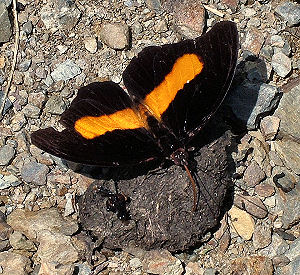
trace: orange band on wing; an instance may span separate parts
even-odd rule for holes
[[[87,116],[83,117],[75,122],[75,130],[81,134],[84,138],[88,139],[92,139],[114,130],[123,130],[140,128],[146,126],[142,118],[139,118],[133,109],[127,108],[128,109],[121,110],[109,115],[104,115],[97,117],[91,116]]]
[[[161,116],[167,109],[176,96],[177,93],[183,88],[185,84],[192,80],[202,71],[203,67],[203,63],[196,54],[186,54],[179,58],[178,58],[173,66],[172,70],[164,79],[153,91],[146,96],[144,103],[148,107],[150,112],[160,121]]]
[[[92,139],[94,138],[115,130],[124,130],[142,128],[148,128],[147,121],[147,112],[145,108],[154,116],[159,120],[161,119],[161,115],[165,112],[180,90],[183,89],[184,85],[195,78],[203,69],[203,63],[196,54],[186,54],[177,59],[177,60],[173,66],[172,70],[157,87],[146,96],[142,104],[138,108],[138,112],[136,112],[130,108],[118,111],[112,114],[95,117],[96,116],[86,116],[79,119],[75,122],[75,130],[87,139]]]

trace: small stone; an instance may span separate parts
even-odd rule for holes
[[[242,195],[240,195],[236,197],[234,201],[234,204],[240,208],[247,211],[248,213],[257,218],[262,219],[266,217],[268,213],[267,209],[263,202],[258,197]]]
[[[290,172],[287,168],[275,166],[272,171],[273,182],[274,182],[277,187],[281,189],[285,192],[289,192],[294,188],[296,184],[300,182],[300,177]]]
[[[251,28],[247,33],[245,39],[245,40],[242,44],[242,48],[252,53],[257,56],[259,55],[260,51],[265,39],[264,38],[263,34],[258,30],[254,28]]]
[[[186,271],[185,275],[204,275],[204,271],[206,271],[201,267],[200,263],[196,262],[190,262],[186,265],[185,269],[185,273]]]
[[[66,104],[64,100],[61,96],[53,95],[48,99],[48,100],[45,106],[45,111],[52,114],[62,114],[66,109]]]
[[[39,117],[41,110],[40,108],[31,104],[27,104],[22,110],[25,116],[29,118],[39,118]]]
[[[297,239],[293,241],[290,245],[290,247],[288,251],[286,251],[285,256],[287,256],[291,262],[292,261],[294,260],[299,256],[300,246],[300,237],[297,238]]]
[[[136,269],[142,266],[142,263],[139,258],[134,258],[129,261],[129,266],[130,264],[131,268]]]
[[[239,2],[239,0],[221,0],[220,2],[224,4],[227,7],[231,9],[231,11],[235,12],[237,9]]]
[[[58,67],[52,71],[51,76],[55,82],[62,80],[66,81],[73,78],[81,73],[81,71],[80,67],[76,65],[73,61],[68,59],[64,62],[58,65]]]
[[[276,256],[272,258],[273,265],[276,267],[285,266],[290,263],[290,262],[289,258],[283,255],[278,255],[280,256]]]
[[[18,64],[18,69],[20,72],[24,72],[28,70],[31,65],[32,61],[31,59],[26,59],[24,60]]]
[[[32,183],[36,185],[45,185],[46,183],[46,176],[49,171],[49,169],[46,165],[38,163],[34,161],[31,161],[23,166],[21,170],[21,176],[25,182]]]
[[[244,180],[248,187],[253,187],[258,184],[265,178],[265,174],[264,172],[255,161],[252,161],[250,165],[246,168],[244,175]]]
[[[271,61],[271,59],[274,53],[274,51],[271,45],[268,45],[264,46],[261,50],[261,55],[267,59],[269,61]]]
[[[265,198],[268,197],[272,196],[275,192],[275,191],[274,187],[270,184],[266,183],[261,183],[255,186],[255,193],[260,196]]]
[[[64,216],[68,216],[74,213],[75,211],[73,198],[72,194],[68,193],[65,195],[66,201],[64,215]]]
[[[97,25],[95,31],[97,35],[103,43],[104,43],[109,47],[117,50],[121,50],[125,49],[129,47],[129,29],[128,25],[124,24],[116,23],[105,23],[99,27]]]
[[[1,25],[0,32],[0,43],[4,43],[8,42],[12,34],[12,29],[6,6],[3,2],[2,0],[0,3],[0,27]]]
[[[272,47],[277,47],[282,48],[284,46],[285,42],[283,38],[279,35],[272,35],[270,41]]]
[[[271,64],[275,72],[280,76],[284,78],[285,77],[291,72],[292,67],[290,58],[281,52],[277,52],[279,53],[275,53],[272,58]]]
[[[16,150],[15,152],[15,148],[14,148],[9,145],[4,145],[4,146],[0,148],[0,166],[4,166],[9,164],[15,156]]]
[[[97,51],[98,44],[96,38],[92,37],[88,37],[84,39],[84,45],[87,51],[89,51],[91,53],[96,53]]]
[[[275,12],[285,20],[288,24],[290,26],[296,25],[300,23],[300,5],[297,4],[290,1],[288,1],[284,3],[279,5],[275,8]]]
[[[242,237],[245,240],[250,240],[252,237],[254,230],[254,226],[255,224],[253,219],[247,212],[240,209],[234,206],[228,212],[231,218],[232,228],[232,230],[236,231],[238,235]]]
[[[180,260],[173,256],[172,255],[169,251],[165,250],[153,250],[146,252],[143,258],[142,262],[143,266],[143,270],[149,273],[167,275],[181,275],[183,272],[183,267]]]
[[[8,237],[12,234],[13,230],[5,221],[1,221],[0,224],[0,241],[6,240],[10,238]]]
[[[35,72],[35,74],[38,78],[43,79],[45,79],[47,76],[47,70],[46,72],[45,68],[41,67],[38,67]]]
[[[262,225],[258,225],[257,227],[256,225],[253,235],[253,245],[256,250],[263,248],[267,246],[271,243],[272,240],[271,235],[271,230],[269,227]]]
[[[145,0],[147,7],[152,10],[160,10],[161,8],[161,1],[159,0]]]
[[[298,254],[296,258],[288,264],[282,267],[278,267],[275,272],[274,275],[291,275],[300,274],[300,259],[299,252],[296,254]]]
[[[34,251],[36,251],[36,248],[33,242],[29,240],[21,233],[17,231],[14,231],[10,236],[9,240],[12,247],[16,250]]]
[[[14,84],[19,85],[23,83],[23,73],[22,73],[19,71],[15,71],[14,74],[13,80]]]
[[[31,21],[30,20],[28,21],[24,24],[23,23],[22,30],[27,34],[31,34],[33,29],[33,26]]]
[[[1,175],[0,173],[0,190],[9,188],[10,187],[15,187],[20,185],[21,183],[21,181],[15,176],[11,174],[12,175]]]
[[[0,261],[3,275],[14,275],[12,274],[19,275],[25,275],[29,274],[32,270],[31,267],[31,263],[30,259],[22,255],[15,253],[7,251],[0,253]]]
[[[270,163],[272,167],[277,166],[284,166],[282,161],[276,151],[271,150],[270,149],[269,154]]]
[[[246,17],[252,17],[256,15],[256,10],[251,8],[245,8],[241,10],[242,14]]]
[[[243,257],[235,259],[231,262],[231,269],[232,273],[230,274],[238,274],[265,275],[273,275],[273,267],[271,259],[267,257],[261,256],[250,256],[246,257]]]
[[[278,131],[279,127],[280,120],[278,117],[272,116],[267,116],[263,118],[260,123],[260,128],[262,133],[266,139],[267,140],[273,140]]]
[[[45,102],[46,98],[45,94],[42,92],[33,92],[29,94],[28,99],[28,103],[33,105],[39,108],[42,108]]]

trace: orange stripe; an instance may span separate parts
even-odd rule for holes
[[[138,114],[133,109],[129,108],[121,110],[109,115],[104,115],[96,117],[94,116],[86,116],[79,119],[75,122],[75,130],[87,139],[92,139],[94,138],[115,130],[121,130],[143,128],[141,127],[147,128],[147,117],[145,108],[154,116],[159,120],[161,119],[161,115],[166,111],[170,104],[174,99],[179,91],[183,89],[184,85],[195,78],[203,69],[203,63],[196,54],[186,54],[179,58],[178,58],[173,67],[171,72],[167,75],[160,85],[159,85],[150,93],[146,96],[144,101],[138,108]]]

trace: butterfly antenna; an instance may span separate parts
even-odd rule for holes
[[[193,207],[192,211],[195,212],[197,207],[197,189],[196,184],[187,165],[183,164],[185,165],[183,165],[186,171],[192,185],[193,191],[193,199],[194,199],[193,203]]]

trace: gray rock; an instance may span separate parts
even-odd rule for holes
[[[286,168],[284,167],[275,166],[272,171],[273,182],[275,183],[277,187],[282,189],[286,193],[292,190],[298,182],[300,182],[299,176],[298,176],[294,174]]]
[[[273,234],[272,237],[272,241],[270,245],[265,248],[261,249],[259,252],[260,255],[264,255],[269,257],[272,258],[276,256],[283,255],[284,255],[285,252],[288,251],[289,247],[288,243],[278,235],[277,234]]]
[[[90,275],[92,272],[91,268],[86,264],[85,263],[81,264],[79,263],[75,263],[75,265],[74,265],[78,271],[78,273],[76,274],[81,275]]]
[[[271,234],[271,229],[268,227],[264,225],[259,225],[255,227],[253,235],[253,245],[256,250],[259,249],[263,248],[267,246],[271,243],[272,239]]]
[[[8,111],[13,105],[9,98],[6,98],[6,100],[2,114],[0,113],[0,117],[1,119],[1,115],[3,115],[7,113]],[[4,94],[2,90],[0,90],[0,107],[2,104],[2,102]]]
[[[274,109],[278,102],[280,98],[280,94],[278,89],[274,86],[267,84],[253,84],[248,82],[244,82],[233,90],[230,94],[226,101],[230,106],[236,117],[246,124],[249,130],[256,128],[258,124],[260,116]]]
[[[25,116],[29,118],[38,118],[41,111],[42,110],[38,107],[31,104],[28,104],[22,109]]]
[[[75,5],[74,1],[66,0],[50,0],[41,10],[41,19],[47,29],[51,29],[70,30],[76,25],[81,15],[80,11]]]
[[[46,176],[49,171],[49,169],[46,165],[38,163],[34,161],[31,161],[23,166],[21,170],[21,176],[25,182],[32,183],[38,185],[42,185],[46,184]]]
[[[291,227],[293,225],[300,220],[300,199],[299,201],[300,193],[300,184],[298,183],[290,192],[282,194],[279,191],[276,195],[277,205],[278,209],[283,211],[283,214],[281,218],[282,224],[282,228],[287,229]]]
[[[21,181],[15,176],[11,174],[12,175],[1,175],[0,173],[0,190],[5,189],[10,187],[14,187],[20,185],[21,183]]]
[[[66,104],[61,96],[53,95],[48,99],[48,100],[45,106],[45,111],[52,114],[62,114],[66,109]]]
[[[288,1],[284,3],[277,6],[275,10],[275,12],[285,20],[288,24],[290,26],[296,25],[300,23],[300,5],[297,4],[292,2],[293,1]]]
[[[0,32],[0,43],[3,43],[8,42],[12,34],[11,24],[9,18],[7,9],[5,3],[4,4],[2,0],[0,3],[0,27],[1,25]]]
[[[24,72],[28,70],[31,65],[32,61],[31,59],[26,59],[22,61],[18,64],[18,69],[20,72]]]
[[[161,1],[159,0],[145,0],[147,7],[152,10],[161,10],[162,6],[161,8]]]
[[[291,59],[281,52],[277,52],[279,53],[275,53],[272,58],[271,64],[274,70],[278,75],[282,77],[286,77],[291,71],[292,67]]]
[[[117,50],[121,50],[125,49],[129,47],[129,29],[128,25],[124,24],[116,23],[104,23],[100,28],[100,29],[96,31],[97,35],[101,41],[107,45],[109,47]]]
[[[23,23],[22,30],[27,34],[31,34],[33,29],[33,26],[31,21],[30,20],[28,21],[24,24]]]
[[[300,258],[299,253],[298,251],[298,256],[292,261],[287,265],[282,267],[278,267],[275,272],[274,275],[291,275],[300,274]]]
[[[0,148],[0,166],[2,166],[6,165],[10,163],[14,157],[16,152],[14,148],[9,145],[4,145],[4,146]]]
[[[292,242],[292,244],[290,244],[290,248],[289,249],[285,254],[285,256],[286,256],[292,261],[296,259],[299,255],[300,249],[300,237],[297,238],[297,239]]]
[[[66,81],[73,78],[81,73],[81,70],[79,66],[75,64],[72,60],[67,59],[66,61],[58,65],[58,67],[52,71],[51,76],[55,82],[62,80]]]

